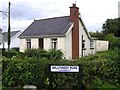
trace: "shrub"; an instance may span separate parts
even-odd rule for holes
[[[26,84],[31,84],[36,86],[39,88],[49,88],[51,87],[50,82],[52,80],[52,88],[79,88],[80,83],[77,83],[80,81],[79,74],[83,75],[82,76],[82,86],[86,88],[94,87],[95,88],[105,88],[110,87],[110,88],[119,86],[120,82],[120,77],[119,75],[120,71],[120,67],[117,59],[119,58],[113,56],[117,56],[117,54],[116,50],[111,50],[113,51],[102,52],[102,53],[100,52],[95,55],[90,55],[92,56],[84,57],[77,60],[79,61],[69,61],[60,59],[54,60],[49,60],[45,58],[27,57],[21,58],[15,57],[15,56],[10,59],[11,58],[7,58],[3,57],[3,68],[2,83],[4,87],[21,87]],[[76,65],[80,64],[82,65],[81,70],[82,68],[82,73],[54,73],[50,74],[48,66],[51,64],[56,65]],[[52,79],[50,79],[50,78],[52,75]],[[113,57],[111,57],[112,55]]]
[[[105,40],[108,40],[109,42],[110,49],[112,49],[116,48],[120,46],[120,37],[114,37],[116,36],[112,33],[108,34],[105,38]]]
[[[10,59],[4,58],[3,63],[3,70],[2,81],[3,81],[2,83],[4,87],[23,87],[24,85],[29,84],[35,85],[39,88],[45,88],[45,81],[44,83],[46,76],[44,74],[45,65],[45,61],[48,62],[45,60],[39,60],[35,58],[34,59],[26,57],[27,58],[21,59],[16,58],[18,57],[14,57]]]
[[[42,49],[27,49],[26,51],[25,49],[24,55],[30,57],[43,58],[50,59],[48,60],[52,59],[56,60],[54,59],[58,60],[56,59],[62,59],[63,55],[64,54],[60,51],[62,50],[52,50],[46,51]]]
[[[19,51],[19,47],[13,47],[15,48],[11,48],[11,50],[18,51]]]
[[[52,59],[56,60],[64,58],[63,57],[63,52],[60,50],[49,50],[48,53],[48,59]]]
[[[8,58],[13,58],[11,57],[16,56],[20,53],[18,51],[12,50],[6,51],[8,50],[3,50],[2,55],[3,56],[7,57]]]
[[[24,51],[24,55],[29,57],[33,57],[35,53],[37,50],[35,49],[27,49]]]

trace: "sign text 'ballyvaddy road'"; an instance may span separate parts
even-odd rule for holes
[[[79,66],[58,66],[52,65],[50,66],[51,72],[79,72]]]

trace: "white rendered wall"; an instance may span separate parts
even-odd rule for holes
[[[96,51],[107,51],[108,50],[109,42],[108,41],[96,40]]]
[[[93,45],[94,49],[90,49],[90,40],[86,32],[85,31],[85,30],[80,21],[79,22],[79,57],[81,57],[82,55],[82,34],[83,36],[83,40],[85,40],[85,48],[87,49],[83,50],[83,56],[85,56],[92,54],[95,54],[95,40]]]
[[[60,49],[64,54],[65,56],[65,37],[53,37],[49,38],[44,38],[44,49],[47,50],[52,49],[51,46],[51,38],[57,38],[57,47],[58,45],[57,49],[59,50]]]
[[[32,38],[31,41],[31,48],[38,48],[39,47],[39,43],[38,40],[40,39],[36,38]],[[27,42],[26,41],[26,43],[27,43]]]
[[[65,37],[59,37],[58,40],[58,50],[61,50],[64,54],[66,58],[66,54],[65,45]]]
[[[20,39],[20,52],[24,52],[24,51],[27,47],[26,39]]]
[[[66,59],[72,59],[72,31],[71,30],[66,34],[65,41],[65,52],[66,50],[65,55]]]
[[[12,39],[11,40],[10,48],[19,47],[20,47],[20,39],[16,37]]]
[[[20,47],[20,39],[18,37],[21,33],[21,31],[19,32],[11,38],[10,47],[11,48],[15,48],[18,47],[16,48]],[[2,43],[0,46],[0,48],[6,48],[7,50],[8,46],[8,42],[2,42],[4,43],[4,47]]]
[[[47,50],[51,49],[51,39],[49,38],[44,38],[44,49]]]

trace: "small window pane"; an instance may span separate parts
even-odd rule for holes
[[[82,48],[85,48],[85,40],[83,40],[82,44]]]
[[[93,40],[90,40],[90,47],[93,48],[93,44],[94,44]]]
[[[57,50],[57,39],[55,38],[53,39],[51,39],[51,45],[52,49]]]
[[[27,49],[30,49],[31,47],[31,39],[27,39]]]

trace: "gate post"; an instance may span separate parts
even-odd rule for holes
[[[80,87],[79,85],[80,90],[82,90],[82,64],[79,64],[79,81]]]
[[[50,81],[48,89],[51,90],[52,90],[53,87],[52,82],[52,76],[51,69],[51,65],[50,63],[48,67],[49,69],[49,74],[48,72],[49,76],[48,74],[49,78],[49,82]]]

